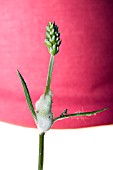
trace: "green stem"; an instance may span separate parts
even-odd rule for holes
[[[48,94],[50,90],[50,86],[51,82],[52,74],[54,63],[54,56],[51,55],[49,67],[47,78],[46,88],[45,93],[46,96]]]
[[[39,134],[39,155],[38,166],[38,170],[43,170],[43,166],[44,156],[44,137],[45,133],[41,133],[43,134]]]

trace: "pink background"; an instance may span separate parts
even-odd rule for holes
[[[102,1],[94,0],[47,0],[49,1],[43,0],[0,0],[0,121],[2,121],[28,127],[36,127],[28,107],[25,101],[25,98],[21,84],[16,72],[16,68],[21,72],[28,85],[32,100],[34,105],[39,96],[44,92],[45,88],[47,72],[49,60],[49,54],[44,44],[45,34],[45,28],[49,21],[55,21],[58,26],[61,33],[62,45],[61,43],[60,52],[56,56],[51,87],[54,95],[53,98],[53,110],[55,117],[61,114],[61,113],[66,107],[69,113],[73,113],[77,111],[89,111],[99,109],[106,107],[110,107],[109,110],[95,116],[72,118],[56,122],[52,128],[74,128],[98,125],[113,124],[113,42],[113,0],[100,0]]]

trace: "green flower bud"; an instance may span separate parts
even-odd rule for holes
[[[50,40],[49,42],[46,38],[45,41],[45,42],[48,48],[52,47],[52,44],[50,42]]]
[[[50,32],[50,35],[53,36],[54,34],[54,30],[53,28]]]
[[[46,28],[46,29],[49,33],[50,31],[50,29],[48,25]]]
[[[46,28],[46,36],[45,43],[47,47],[50,54],[54,56],[55,55],[59,52],[59,47],[61,43],[60,37],[60,33],[58,29],[58,26],[54,24],[56,23],[54,22],[55,23],[49,22],[47,27]]]
[[[54,44],[53,47],[53,53],[56,53],[57,51],[57,44]]]
[[[46,33],[46,39],[51,39],[51,37],[49,33],[47,31]]]
[[[55,42],[55,37],[54,34],[50,40],[50,41],[53,45]]]

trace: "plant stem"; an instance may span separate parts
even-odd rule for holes
[[[41,133],[40,135],[39,133],[39,155],[38,166],[38,170],[43,170],[43,166],[44,156],[44,137],[45,133]]]
[[[54,56],[51,55],[49,67],[47,78],[46,88],[45,93],[46,96],[48,94],[50,90],[50,86],[51,82],[52,74],[54,63]]]

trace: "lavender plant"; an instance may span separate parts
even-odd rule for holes
[[[47,47],[50,54],[50,60],[49,67],[48,71],[47,78],[46,86],[44,94],[43,93],[37,102],[36,100],[35,108],[37,109],[34,109],[30,95],[28,88],[24,79],[19,71],[17,70],[18,71],[18,75],[21,81],[24,91],[27,103],[31,112],[35,122],[38,128],[39,132],[39,153],[38,166],[38,170],[43,170],[44,154],[44,137],[45,133],[49,130],[56,121],[72,117],[81,116],[89,116],[94,115],[101,112],[105,110],[107,110],[107,108],[104,108],[100,110],[97,110],[89,112],[82,112],[70,114],[66,111],[68,110],[66,108],[58,117],[54,117],[54,115],[52,112],[52,92],[50,87],[51,84],[52,74],[54,63],[54,59],[55,55],[59,52],[59,48],[61,43],[60,37],[60,33],[58,27],[55,23],[49,22],[47,27],[46,28],[46,36],[45,43]]]

